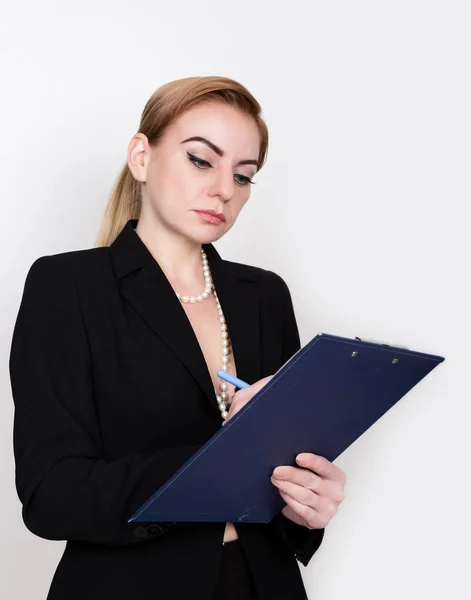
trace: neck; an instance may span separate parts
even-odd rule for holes
[[[196,243],[164,228],[158,223],[152,223],[139,219],[136,231],[175,289],[183,294],[192,294],[199,293],[199,288],[204,288],[204,280],[202,268],[201,243]]]

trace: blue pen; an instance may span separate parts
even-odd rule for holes
[[[231,375],[225,371],[223,370],[218,370],[217,375],[220,378],[235,386],[240,389],[248,387],[251,385]]]

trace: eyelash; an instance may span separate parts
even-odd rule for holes
[[[196,167],[200,169],[205,168],[197,166],[197,163],[204,164],[212,168],[212,165],[208,162],[204,160],[200,159],[193,155],[188,152],[187,153],[189,159]],[[256,183],[251,180],[248,177],[240,175],[241,174],[236,174],[237,176],[242,178],[243,182],[239,181],[237,182],[240,186],[244,186],[248,184],[252,184]]]

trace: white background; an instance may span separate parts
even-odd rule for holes
[[[291,289],[303,345],[318,332],[371,338],[446,357],[438,367],[335,462],[347,473],[346,500],[327,527],[325,540],[307,568],[300,566],[310,599],[335,600],[354,597],[363,600],[469,598],[470,521],[469,446],[470,241],[469,227],[471,138],[470,41],[471,20],[468,2],[427,0],[307,2],[159,2],[152,1],[4,2],[0,6],[0,114],[2,183],[0,387],[1,482],[0,597],[10,600],[44,599],[65,543],[38,539],[24,527],[14,485],[12,441],[13,406],[8,371],[10,340],[27,270],[37,256],[92,247],[111,186],[125,160],[128,141],[137,130],[141,111],[152,92],[166,81],[193,75],[224,75],[240,80],[261,102],[270,133],[269,158],[234,229],[215,245],[224,258],[272,269],[284,277]]]

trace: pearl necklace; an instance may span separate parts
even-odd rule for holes
[[[197,296],[186,296],[176,292],[176,296],[184,303],[193,303],[200,302],[209,296],[212,288],[216,302],[220,323],[222,343],[222,354],[221,361],[222,365],[221,370],[227,371],[231,353],[229,336],[225,319],[212,279],[206,253],[201,248],[201,253],[203,268],[203,273],[205,281],[205,288],[203,292]],[[227,409],[229,404],[229,400],[227,391],[228,389],[227,383],[221,379],[220,388],[220,393],[215,389],[216,396],[221,415],[224,421],[228,415]]]

